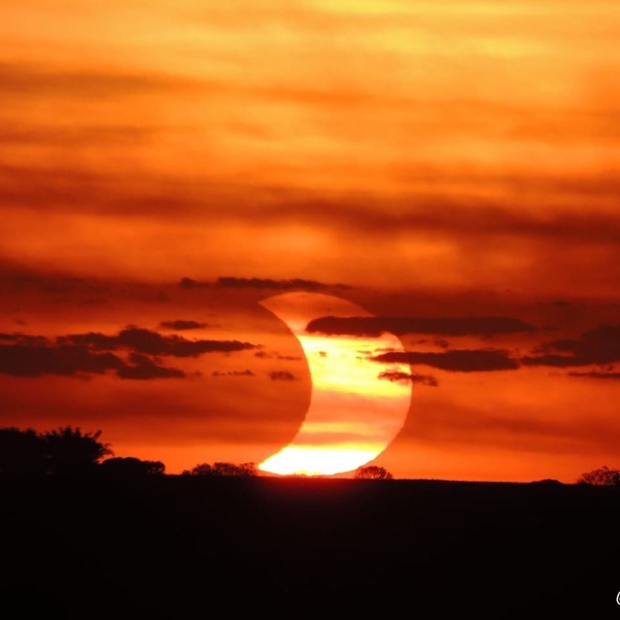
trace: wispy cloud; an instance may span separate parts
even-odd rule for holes
[[[373,361],[384,363],[404,363],[412,365],[424,365],[451,372],[477,372],[515,370],[520,367],[518,361],[514,359],[508,350],[482,349],[480,350],[449,350],[441,353],[425,352],[389,352],[369,358]]]

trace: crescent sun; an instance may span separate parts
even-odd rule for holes
[[[259,464],[259,470],[282,475],[329,475],[352,471],[374,459],[385,450],[401,429],[409,412],[411,396],[411,385],[380,379],[381,366],[369,358],[381,350],[403,351],[403,345],[396,336],[386,333],[376,338],[322,335],[306,332],[306,326],[313,320],[324,316],[347,317],[369,317],[373,315],[354,303],[335,296],[315,293],[291,292],[261,300],[260,304],[284,322],[300,343],[305,355],[311,376],[312,388],[310,404],[304,420],[293,440],[286,446]],[[409,367],[396,365],[390,369],[408,373]]]

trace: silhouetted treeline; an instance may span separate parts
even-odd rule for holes
[[[101,431],[83,433],[80,428],[65,427],[40,433],[32,429],[23,430],[12,427],[0,429],[0,476],[9,477],[76,476],[103,474],[114,476],[132,477],[164,473],[165,467],[161,461],[143,461],[134,457],[102,459],[113,454],[109,444],[100,441]]]
[[[38,432],[30,428],[23,430],[14,427],[0,428],[0,477],[86,476],[95,475],[113,478],[136,478],[165,474],[164,462],[144,460],[134,457],[114,457],[110,444],[100,441],[101,431],[91,432],[84,432],[79,428],[66,426],[52,431]],[[255,463],[236,464],[223,462],[198,464],[190,470],[182,471],[184,475],[220,477],[253,477],[259,473]]]
[[[109,443],[100,441],[101,431],[84,432],[78,427],[62,426],[55,430],[39,432],[29,428],[24,430],[14,427],[0,428],[0,477],[21,477],[101,475],[114,478],[136,478],[165,474],[165,464],[160,461],[141,460],[135,457],[114,457]],[[260,475],[257,464],[252,462],[237,464],[227,462],[199,463],[191,469],[182,471],[182,476],[215,477],[255,477]],[[582,474],[577,483],[593,486],[611,486],[620,487],[620,470],[603,467]],[[393,474],[381,466],[368,465],[357,468],[353,477],[359,480],[393,480]],[[545,480],[540,482],[560,484],[557,480]]]
[[[582,474],[577,483],[601,486],[613,486],[620,487],[620,470],[612,469],[606,466],[601,466],[603,467]]]
[[[157,461],[142,460],[135,457],[114,457],[103,461],[99,466],[99,470],[104,474],[111,477],[125,477],[137,478],[145,476],[162,475],[165,473],[165,466],[163,462]]]
[[[258,470],[256,464],[251,462],[239,464],[240,465],[224,462],[216,462],[212,464],[205,463],[199,464],[190,470],[184,470],[181,475],[208,476],[225,476],[252,477],[258,475]]]

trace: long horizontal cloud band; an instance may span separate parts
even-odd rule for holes
[[[310,333],[319,333],[327,335],[346,335],[370,337],[377,337],[385,333],[392,333],[396,335],[413,334],[432,334],[446,336],[466,336],[470,335],[487,336],[537,331],[534,327],[518,319],[506,317],[419,318],[401,317],[341,317],[327,316],[310,321],[305,330]]]
[[[537,348],[534,355],[519,357],[507,350],[494,349],[450,350],[442,352],[388,352],[371,357],[373,361],[384,363],[401,363],[425,365],[452,372],[467,372],[505,370],[515,370],[522,366],[544,366],[558,368],[566,368],[590,366],[606,366],[605,371],[573,372],[569,376],[603,379],[617,379],[620,374],[613,369],[614,364],[620,362],[620,325],[600,325],[594,329],[586,332],[579,339],[551,341]]]
[[[141,379],[182,378],[187,375],[182,369],[163,366],[151,356],[193,357],[212,352],[228,353],[257,348],[257,346],[247,342],[219,340],[189,340],[176,335],[165,336],[146,329],[131,327],[111,336],[99,333],[76,334],[58,337],[54,342],[42,336],[23,334],[0,334],[0,351],[0,373],[20,377],[36,377],[45,375],[68,376],[99,375],[113,370],[120,379]],[[124,351],[127,359],[120,356],[118,351]]]
[[[218,288],[229,289],[250,289],[282,291],[304,290],[309,291],[338,290],[345,290],[351,288],[347,285],[339,283],[331,284],[317,281],[298,278],[279,280],[268,278],[263,278],[253,277],[249,278],[226,276],[221,276],[213,283],[205,281],[201,281],[188,277],[184,277],[178,282],[178,286],[185,289],[191,289],[208,288],[214,286]]]
[[[183,357],[190,357],[212,352],[231,352],[257,348],[257,346],[246,342],[222,340],[189,340],[177,335],[164,336],[156,332],[146,329],[134,327],[130,327],[121,331],[118,335],[112,336],[93,332],[85,334],[76,334],[63,337],[58,341],[74,344],[86,345],[96,349],[107,350],[115,350],[119,348],[127,348],[143,354]]]

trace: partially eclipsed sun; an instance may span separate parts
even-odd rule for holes
[[[358,306],[341,298],[320,294],[299,292],[280,295],[263,300],[261,304],[285,323],[302,346],[310,371],[313,389],[309,408],[304,421],[291,443],[261,463],[258,469],[277,474],[330,475],[354,470],[377,457],[395,437],[402,427],[409,410],[411,395],[411,386],[379,379],[381,367],[369,358],[380,350],[403,351],[402,343],[394,336],[388,333],[376,338],[361,337],[329,336],[306,333],[306,327],[312,320],[327,315],[339,317],[368,317],[372,315]],[[409,373],[409,367],[395,365],[393,369]]]

